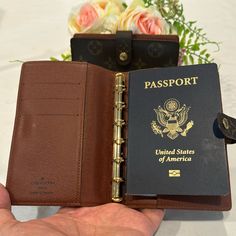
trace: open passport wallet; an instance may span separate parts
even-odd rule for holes
[[[7,185],[13,205],[93,206],[113,202],[119,202],[133,208],[163,208],[224,211],[231,209],[231,199],[226,144],[235,143],[236,133],[236,120],[222,113],[222,108],[218,70],[215,64],[162,68],[143,69],[130,72],[115,72],[84,62],[28,62],[23,64],[19,88],[15,123],[8,172]]]

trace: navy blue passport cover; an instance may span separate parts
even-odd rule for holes
[[[219,77],[216,64],[208,64],[206,65],[198,65],[166,68],[160,69],[156,68],[129,72],[128,117],[128,136],[127,167],[127,194],[132,195],[188,195],[211,196],[222,196],[229,193],[227,157],[225,141],[217,127],[216,121],[217,113],[222,111]]]

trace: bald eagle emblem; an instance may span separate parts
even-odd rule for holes
[[[167,99],[164,103],[163,107],[159,105],[157,109],[156,107],[154,110],[156,114],[156,122],[154,119],[151,123],[151,127],[153,131],[156,135],[160,135],[163,139],[165,133],[167,137],[173,140],[177,138],[180,135],[185,136],[183,137],[187,136],[188,131],[193,127],[194,123],[191,119],[187,124],[186,123],[188,120],[188,113],[191,107],[184,104],[180,107],[180,103],[177,99],[173,98]],[[186,124],[185,128],[183,127]]]

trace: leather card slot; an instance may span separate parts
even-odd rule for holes
[[[21,116],[17,118],[17,128],[15,132],[14,140],[20,140],[20,142],[15,142],[11,154],[17,158],[12,159],[11,168],[13,168],[12,173],[8,180],[8,187],[14,191],[11,195],[13,203],[17,198],[17,201],[26,202],[45,202],[50,203],[56,202],[60,203],[71,202],[79,202],[78,198],[80,190],[80,167],[81,151],[80,147],[81,139],[81,121],[78,117],[68,116]]]
[[[29,84],[23,84],[21,87],[21,100],[36,99],[73,99],[77,100],[80,99],[81,88],[80,84],[44,84],[46,83],[33,84],[27,83]]]
[[[37,83],[44,84],[42,83],[49,84],[72,84],[83,83],[85,77],[84,76],[86,72],[87,65],[82,63],[66,62],[29,62],[23,64],[22,74],[21,75],[22,79],[22,83],[29,84]]]
[[[78,100],[60,100],[45,99],[41,100],[23,100],[19,105],[20,113],[26,115],[48,114],[53,115],[59,114],[70,115],[78,115],[82,112],[81,109],[81,105],[82,101]]]

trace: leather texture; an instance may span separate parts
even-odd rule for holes
[[[219,128],[223,134],[226,139],[226,141],[229,145],[230,144],[236,143],[236,119],[233,118],[222,113],[219,113],[217,117],[217,120]]]
[[[98,65],[110,70],[122,72],[146,68],[161,67],[175,66],[178,64],[179,50],[179,41],[178,36],[174,35],[133,35],[131,31],[119,31],[115,34],[75,34],[71,41],[72,61],[85,61],[93,64]]]
[[[114,113],[113,109],[114,99],[114,83],[115,73],[100,67],[86,63],[78,62],[41,62],[28,62],[23,64],[19,88],[15,122],[8,169],[7,186],[13,205],[49,205],[72,206],[94,206],[111,202],[113,143],[113,137]],[[172,196],[159,196],[155,197],[131,196],[126,195],[124,182],[121,187],[123,199],[122,203],[133,208],[167,208],[201,210],[229,210],[231,206],[231,194],[222,197]],[[122,166],[122,174],[125,180],[126,172],[125,161]],[[128,104],[128,88],[124,95],[124,101]],[[127,108],[126,106],[124,117],[128,124]],[[125,138],[128,131],[127,126],[123,130]],[[127,86],[129,74],[125,73]],[[122,153],[126,154],[126,148],[124,144]]]

